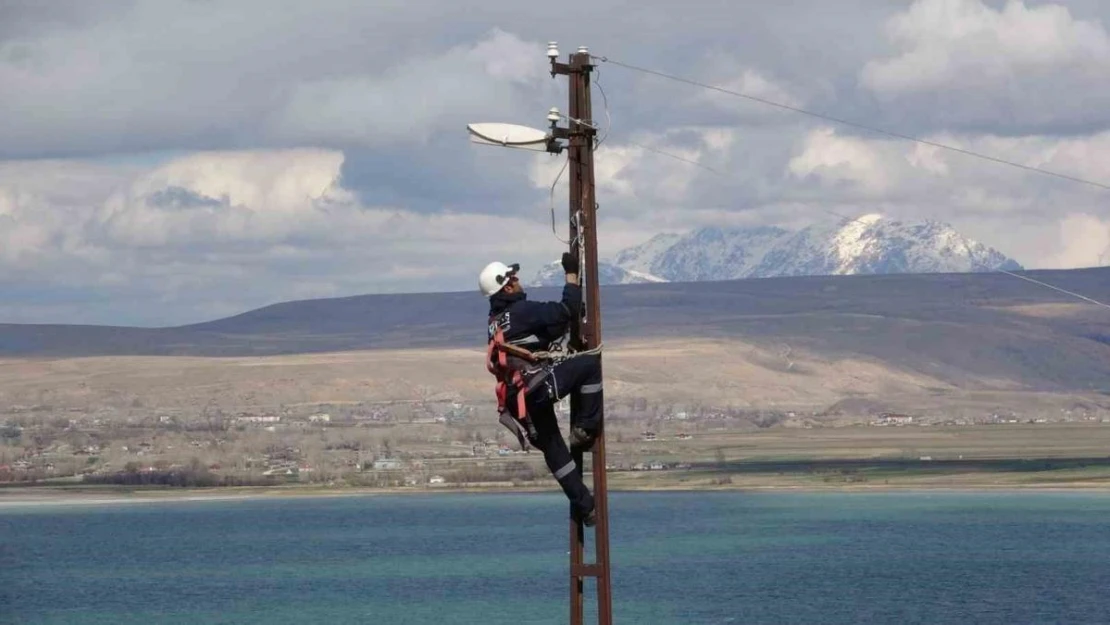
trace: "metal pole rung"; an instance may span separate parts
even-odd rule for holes
[[[576,577],[597,577],[601,575],[602,571],[601,567],[596,564],[581,564],[572,566],[572,575]]]

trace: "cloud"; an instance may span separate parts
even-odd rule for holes
[[[1065,268],[1106,265],[1110,253],[1110,220],[1087,214],[1074,214],[1065,215],[1059,224],[1059,251],[1046,258],[1044,263],[1045,267]]]
[[[884,31],[898,51],[889,57],[869,60],[860,71],[860,85],[874,93],[886,108],[901,111],[901,117],[940,127],[1011,134],[1055,132],[1074,133],[1109,127],[1110,88],[1102,78],[1110,74],[1110,37],[1101,21],[1076,19],[1066,7],[1057,3],[1032,6],[1017,0],[1009,0],[997,10],[978,0],[917,0],[908,10],[890,19]],[[1059,97],[1071,93],[1083,93],[1081,98]]]
[[[807,104],[805,98],[799,94],[801,87],[786,84],[779,78],[769,75],[770,69],[749,66],[730,55],[714,52],[707,55],[699,71],[704,82],[728,91],[739,93],[793,107],[803,107]],[[699,90],[691,100],[699,103],[703,102],[732,115],[736,123],[782,123],[790,119],[779,110],[760,103],[754,103],[720,91],[712,90]]]
[[[341,149],[423,141],[475,113],[539,122],[549,106],[563,104],[566,85],[546,75],[545,42],[557,38],[565,54],[584,43],[597,53],[714,80],[739,80],[746,86],[775,93],[807,84],[807,92],[829,94],[826,76],[854,68],[866,48],[865,41],[816,58],[795,42],[818,46],[839,44],[846,29],[865,28],[890,12],[864,0],[844,0],[834,8],[811,0],[805,10],[813,20],[798,20],[794,7],[766,6],[751,20],[751,8],[692,3],[677,17],[670,4],[654,0],[633,5],[615,0],[573,0],[538,20],[535,6],[508,0],[479,0],[467,3],[335,0],[327,3],[288,5],[276,10],[269,1],[124,3],[89,0],[46,11],[32,2],[5,3],[0,24],[0,117],[20,123],[0,125],[0,158],[69,157],[152,150],[228,150],[314,146]],[[707,107],[696,114],[675,107],[674,95],[692,102],[704,95],[685,87],[607,66],[599,75],[620,106],[621,123],[699,123]]]
[[[142,246],[195,249],[226,242],[282,241],[294,237],[303,237],[323,227],[328,207],[353,201],[350,193],[338,186],[339,170],[343,160],[343,153],[320,150],[288,150],[275,152],[197,153],[174,160],[136,178],[128,187],[111,194],[98,209],[94,218],[96,233],[106,245]]]
[[[552,81],[545,75],[546,59],[539,52],[538,42],[526,42],[517,36],[494,28],[485,39],[473,44],[461,45],[436,54],[409,59],[379,75],[358,75],[307,80],[294,86],[287,101],[274,114],[267,130],[281,142],[345,146],[380,146],[414,143],[425,147],[437,133],[457,133],[467,122],[501,119],[514,115],[528,104],[533,104],[537,113],[543,108],[539,95],[554,94]]]
[[[79,156],[108,152],[172,149],[199,150],[314,146],[385,145],[398,142],[418,142],[471,114],[514,114],[523,94],[541,97],[553,81],[545,80],[542,47],[490,25],[474,39],[452,45],[452,38],[433,39],[428,46],[378,30],[394,20],[428,10],[394,3],[333,3],[322,7],[295,5],[275,12],[269,4],[249,1],[233,3],[176,2],[171,4],[138,3],[105,9],[99,21],[44,25],[26,8],[15,15],[37,27],[0,41],[0,84],[5,84],[0,116],[24,122],[0,126],[0,157]]]
[[[802,178],[812,175],[817,177],[826,185],[836,185],[843,182],[854,185],[872,195],[879,195],[889,190],[890,183],[885,165],[879,152],[867,141],[851,137],[838,136],[833,128],[822,128],[811,133],[806,139],[802,152],[790,160],[787,166],[789,173]]]
[[[30,303],[10,302],[0,309],[9,321],[125,322],[158,325],[188,322],[288,299],[376,292],[470,289],[481,266],[495,258],[510,258],[534,267],[558,252],[558,243],[536,218],[458,213],[420,214],[400,207],[363,205],[341,184],[342,152],[303,149],[299,150],[195,153],[143,170],[130,166],[92,166],[79,162],[25,162],[0,165],[0,266],[4,269],[0,282],[8,293],[23,293]],[[69,195],[53,191],[49,181],[67,180],[67,169],[76,183],[85,178],[81,202],[69,204]],[[43,305],[57,300],[84,301],[80,307]],[[541,243],[525,244],[522,236]]]

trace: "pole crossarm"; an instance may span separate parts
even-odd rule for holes
[[[551,129],[551,134],[552,138],[557,139],[570,140],[581,137],[592,137],[597,135],[597,129],[591,126],[587,126],[582,124],[577,124],[578,128],[570,129],[572,128],[555,127]]]
[[[571,63],[561,63],[553,60],[551,64],[551,73],[552,77],[559,75],[571,75],[580,74],[591,71],[596,66],[589,62],[591,58],[587,58],[584,62],[579,63],[573,60]],[[573,56],[578,56],[583,53],[579,53]]]

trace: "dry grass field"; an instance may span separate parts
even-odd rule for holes
[[[228,412],[240,410],[274,410],[280,406],[367,403],[456,401],[483,405],[492,402],[492,379],[483,367],[484,351],[477,349],[414,349],[228,358],[152,356],[118,356],[75,358],[12,358],[0,360],[0,409],[39,406],[58,412],[115,410],[123,414],[177,413],[215,407]],[[650,403],[685,407],[771,409],[803,413],[901,411],[947,414],[1017,410],[1028,415],[1058,416],[1062,410],[1110,404],[1101,394],[1077,392],[1027,392],[1008,379],[970,378],[957,384],[861,357],[829,358],[793,348],[770,349],[735,339],[657,339],[617,341],[608,344],[604,359],[607,401],[619,403],[640,397]]]

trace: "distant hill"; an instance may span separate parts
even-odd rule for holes
[[[915,273],[951,273],[1022,269],[1021,265],[996,250],[962,235],[950,225],[936,221],[902,222],[871,214],[830,226],[816,225],[794,232],[774,227],[734,228],[705,227],[685,235],[661,234],[641,245],[618,252],[612,261],[618,268],[671,281],[694,281],[795,276]]]
[[[992,379],[1028,389],[1110,391],[1110,311],[1001,273],[937,274],[774,278],[710,282],[617,285],[602,287],[604,341],[611,347],[626,339],[665,337],[736,338],[775,350],[803,350],[830,359],[847,358],[864,359],[923,373],[958,384],[977,379]],[[412,347],[453,347],[484,348],[487,301],[469,290],[461,293],[372,295],[281,303],[206,323],[160,329],[51,325],[0,325],[0,356],[180,355],[233,356]],[[1110,268],[1065,271],[1037,271],[1024,274],[1098,299],[1110,295]],[[558,288],[530,289],[532,299],[557,299]]]

